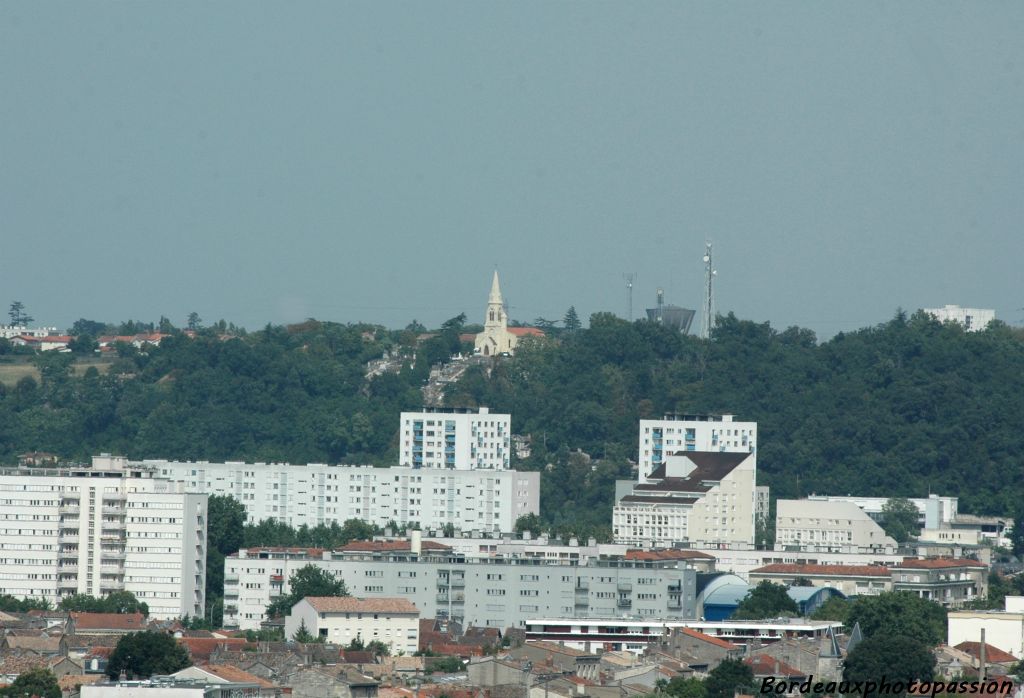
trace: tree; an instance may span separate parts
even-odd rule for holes
[[[673,696],[673,698],[707,698],[708,690],[704,681],[694,678],[686,678],[677,676],[665,683],[661,689],[661,693]]]
[[[316,642],[318,638],[314,637],[308,630],[303,620],[292,638],[295,642],[304,644]]]
[[[60,609],[66,611],[125,614],[134,613],[141,613],[148,616],[148,605],[144,602],[139,602],[132,592],[120,591],[112,593],[105,597],[96,597],[86,594],[76,594],[63,598],[60,603]]]
[[[811,620],[825,620],[838,621],[846,625],[851,603],[842,597],[837,596],[833,596],[815,610],[811,616]]]
[[[796,577],[792,582],[790,586],[793,587],[810,587],[814,586],[813,582],[809,579],[805,577]]]
[[[710,671],[704,685],[707,690],[707,698],[733,698],[737,691],[751,695],[757,695],[759,691],[754,684],[754,676],[751,668],[738,659],[728,659],[723,661],[716,667]]]
[[[95,337],[107,334],[107,324],[102,322],[82,318],[76,320],[68,331],[68,334],[75,336],[88,335]]]
[[[211,495],[208,502],[208,545],[210,549],[215,549],[225,556],[235,553],[242,547],[244,529],[247,517],[245,507],[241,502],[231,496]]]
[[[441,656],[443,657],[429,658],[425,663],[425,670],[427,674],[436,673],[459,673],[464,671],[465,667],[462,661],[458,657],[450,656]]]
[[[57,678],[48,668],[38,668],[22,672],[10,685],[0,691],[0,695],[9,698],[21,698],[25,696],[44,698],[61,698],[62,694]]]
[[[932,601],[924,599],[910,592],[885,592],[875,596],[861,596],[852,602],[845,624],[850,627],[859,623],[864,636],[868,638],[886,636],[918,638],[928,646],[935,646],[945,640],[947,627],[946,610],[940,605]]]
[[[26,314],[24,304],[20,301],[13,301],[8,312],[11,319],[11,325],[19,327],[23,327],[34,321],[34,318]]]
[[[901,636],[879,635],[867,638],[852,650],[846,660],[843,677],[845,681],[860,682],[880,682],[883,676],[891,685],[899,682],[905,685],[912,681],[930,681],[934,675],[935,659],[928,645],[917,638]],[[881,695],[877,692],[864,695]]]
[[[1011,542],[1013,555],[1018,556],[1024,555],[1024,505],[1018,503],[1009,537]]]
[[[293,573],[289,579],[290,594],[283,594],[270,604],[267,609],[267,615],[271,618],[280,617],[290,612],[291,608],[305,597],[333,597],[349,595],[344,581],[335,577],[328,572],[313,564],[308,564]]]
[[[390,646],[379,640],[371,640],[366,646],[366,650],[372,652],[376,656],[390,656]]]
[[[124,634],[119,640],[109,659],[106,675],[116,680],[123,671],[130,678],[147,678],[155,674],[162,675],[170,674],[192,665],[187,649],[178,643],[172,635],[153,631]]]
[[[546,526],[540,517],[536,514],[530,513],[518,517],[515,523],[514,529],[516,533],[523,533],[529,531],[535,536],[546,530]]]
[[[732,617],[736,619],[754,619],[777,618],[787,616],[795,616],[800,612],[796,602],[789,596],[786,585],[777,584],[764,580],[748,592],[747,596],[741,600]]]
[[[575,332],[581,329],[582,325],[574,306],[571,306],[564,316],[563,323],[565,330],[570,333]]]
[[[202,320],[198,313],[193,311],[188,315],[187,320],[187,325],[188,329],[193,331],[197,331],[202,328]]]
[[[33,610],[52,610],[50,602],[44,599],[23,598],[21,599],[8,594],[0,594],[0,611],[9,612],[27,612]]]
[[[905,498],[890,498],[884,504],[882,510],[883,517],[882,526],[886,533],[900,543],[906,542],[920,533],[920,529],[918,525],[919,510],[912,502]]]
[[[92,355],[98,350],[99,345],[92,335],[83,333],[78,335],[68,343],[68,348],[73,354],[80,355]]]

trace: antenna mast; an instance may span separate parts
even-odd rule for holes
[[[633,285],[636,277],[635,273],[631,272],[629,273],[624,273],[623,277],[626,283],[628,306],[628,320],[632,323],[633,317]]]
[[[708,241],[703,259],[705,266],[705,293],[702,307],[701,328],[701,338],[708,339],[714,327],[715,317],[713,282],[716,272],[713,265],[712,250],[712,244]]]

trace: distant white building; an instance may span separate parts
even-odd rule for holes
[[[776,548],[845,553],[878,552],[896,552],[897,542],[885,534],[884,530],[863,510],[852,502],[801,500],[787,500],[779,499],[776,503],[777,508],[776,525]]]
[[[950,524],[958,517],[958,498],[933,494],[925,498],[907,498],[919,511],[919,524],[924,528],[939,528]],[[883,510],[890,497],[872,497],[815,495],[811,494],[807,499],[811,501],[832,502],[846,502],[855,504],[876,521],[881,521],[883,517]]]
[[[305,597],[294,606],[285,621],[285,636],[291,640],[303,625],[311,635],[335,644],[348,645],[357,639],[366,644],[377,640],[389,647],[393,654],[401,651],[411,655],[419,650],[419,609],[406,598],[393,597],[359,598],[349,597]]]
[[[138,464],[154,468],[159,476],[181,484],[189,491],[231,496],[243,504],[250,524],[271,518],[294,527],[340,524],[349,519],[359,519],[383,527],[393,521],[399,524],[418,522],[423,528],[441,529],[450,525],[461,531],[511,532],[519,515],[539,513],[540,473],[509,470],[455,470],[401,467],[381,468],[366,466],[311,464],[217,463],[156,460],[143,460]]]
[[[687,451],[756,453],[757,422],[736,422],[731,414],[719,415],[667,415],[660,420],[641,420],[639,427],[639,481],[644,483],[652,471],[663,463],[666,455]]]
[[[400,466],[421,469],[471,470],[475,469],[504,470],[510,468],[511,452],[511,417],[507,414],[491,413],[488,408],[482,407],[477,411],[460,408],[428,408],[418,412],[402,412],[400,418]]]
[[[17,337],[32,337],[36,338],[59,334],[56,327],[47,327],[31,328],[26,326],[14,325],[0,325],[0,338],[11,339]]]
[[[753,546],[755,530],[756,492],[756,464],[754,453],[716,452],[693,451],[670,455],[642,482],[635,485],[630,493],[620,498],[613,509],[613,535],[616,543],[652,547],[669,547],[684,542],[694,546]]]
[[[1011,654],[1018,659],[1024,659],[1024,597],[1007,595],[1005,599],[1005,610],[962,610],[950,611],[947,616],[947,644],[954,646],[964,642],[978,642],[983,631],[986,643]]]
[[[0,468],[0,593],[21,597],[43,598],[56,605],[62,598],[74,594],[106,595],[116,591],[128,591],[148,604],[151,617],[159,619],[204,615],[206,537],[207,533],[207,494],[191,493],[145,469],[131,467],[123,457],[97,456],[90,467],[32,468]]]
[[[925,312],[933,316],[941,322],[954,322],[963,326],[966,331],[979,331],[985,329],[991,321],[995,320],[995,311],[991,309],[965,308],[955,305],[946,305],[941,308],[924,309]]]

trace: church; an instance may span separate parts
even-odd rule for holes
[[[484,331],[476,335],[474,345],[474,354],[481,356],[491,356],[512,355],[520,339],[524,337],[545,337],[544,332],[538,328],[528,327],[515,327],[509,328],[507,324],[508,320],[500,288],[498,273],[495,269],[488,301],[484,326]]]

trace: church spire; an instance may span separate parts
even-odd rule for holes
[[[493,276],[492,284],[489,296],[488,303],[490,305],[494,304],[503,305],[503,301],[501,293],[497,269],[495,269]]]

